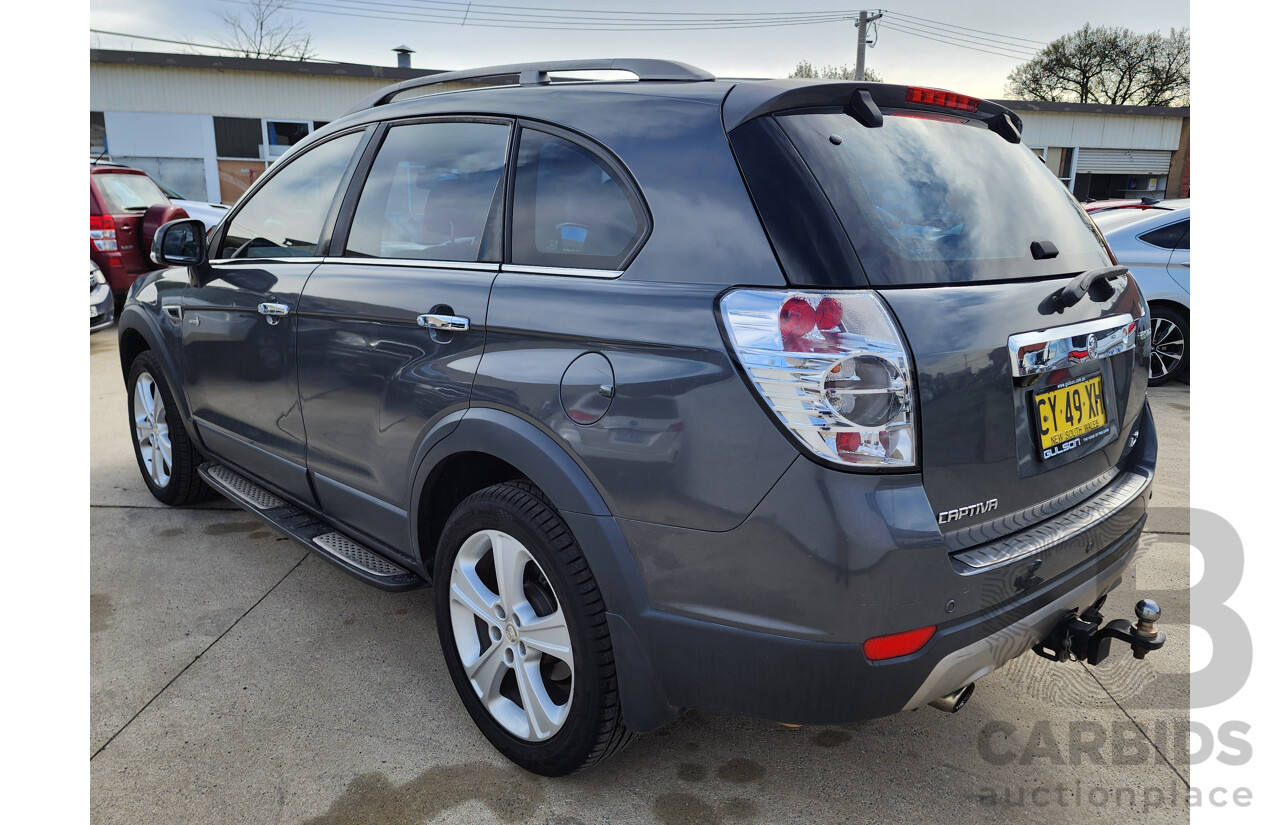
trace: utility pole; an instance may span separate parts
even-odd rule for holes
[[[866,39],[867,27],[869,23],[879,19],[883,16],[883,12],[877,12],[874,16],[869,16],[867,10],[859,11],[856,69],[854,79],[860,81],[864,79]]]

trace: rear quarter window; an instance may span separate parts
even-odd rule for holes
[[[1166,249],[1189,249],[1189,220],[1183,220],[1161,227],[1138,236],[1140,240],[1152,245]]]
[[[519,265],[620,270],[643,238],[646,224],[638,198],[618,170],[595,153],[580,144],[527,127],[521,133],[514,187],[511,235],[511,262]]]
[[[882,127],[868,129],[844,113],[812,112],[779,116],[777,120],[811,170],[835,210],[873,286],[957,283],[1051,276],[1108,265],[1109,261],[1091,222],[1063,185],[1026,146],[1012,144],[980,125],[957,118],[925,117],[906,111],[886,114]],[[1060,252],[1055,258],[1035,260],[1029,248],[1034,241],[1051,241]]]

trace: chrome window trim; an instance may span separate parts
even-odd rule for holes
[[[994,542],[951,554],[960,575],[973,575],[1006,565],[1071,539],[1093,528],[1143,495],[1151,486],[1152,476],[1144,471],[1131,471],[1125,473],[1105,489],[1082,504],[1046,522],[1019,533]]]
[[[573,277],[583,277],[599,279],[617,279],[623,274],[623,270],[609,270],[563,267],[503,264],[499,270],[504,273],[530,274],[537,275],[553,275]]]
[[[446,269],[469,270],[488,272],[499,272],[499,265],[491,262],[469,262],[408,258],[370,258],[337,256],[323,258],[322,261],[327,264],[339,263],[344,264]]]
[[[218,259],[212,259],[207,262],[211,265],[226,265],[276,263],[301,263],[318,264],[324,261],[324,257],[296,257],[282,256],[277,257],[234,258]]]
[[[1099,360],[1134,349],[1137,331],[1128,329],[1135,322],[1130,314],[1126,313],[1073,324],[1011,335],[1007,342],[1013,377],[1025,377],[1049,372],[1075,364]],[[1071,339],[1091,334],[1097,339],[1097,346],[1086,353],[1084,357],[1070,358],[1072,347]],[[1045,345],[1034,350],[1026,349],[1036,345]]]

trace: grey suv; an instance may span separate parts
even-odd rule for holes
[[[118,332],[137,459],[150,491],[166,504],[185,505],[217,490],[364,582],[394,591],[432,582],[440,643],[463,705],[497,749],[528,770],[556,776],[590,765],[691,708],[797,723],[843,723],[925,705],[958,711],[980,677],[1030,648],[1051,658],[1100,661],[1117,639],[1141,656],[1163,643],[1154,603],[1139,603],[1139,622],[1104,622],[1098,608],[1131,561],[1145,520],[1157,440],[1146,403],[1150,317],[1138,288],[1061,184],[1020,141],[1019,117],[994,103],[935,89],[855,82],[726,82],[682,63],[609,59],[501,67],[414,79],[386,89],[290,150],[208,234],[197,220],[172,221],[155,234],[153,271],[131,290]],[[550,72],[628,70],[636,82],[561,81]]]

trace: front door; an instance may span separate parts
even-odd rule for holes
[[[231,217],[199,285],[187,288],[181,320],[186,393],[201,438],[213,454],[305,503],[313,502],[305,471],[305,439],[297,394],[296,313],[303,287],[318,264],[324,228],[343,177],[364,135],[359,132],[336,137],[298,155],[272,174]]]
[[[408,553],[409,494],[417,450],[431,430],[451,413],[466,408],[484,344],[488,293],[498,270],[502,183],[511,124],[498,120],[408,122],[388,127],[362,188],[353,183],[343,214],[354,212],[349,226],[336,229],[332,253],[306,283],[298,317],[299,389],[307,436],[307,461],[323,510],[338,520],[398,550]]]

